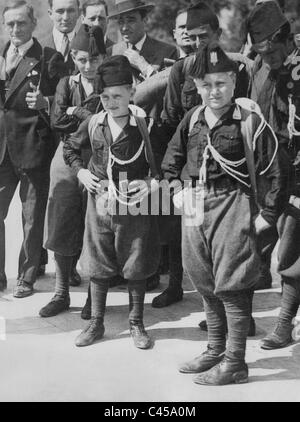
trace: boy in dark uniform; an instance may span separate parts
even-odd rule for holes
[[[53,158],[50,171],[50,188],[45,223],[44,247],[55,252],[56,279],[55,296],[47,305],[40,310],[40,317],[52,317],[68,309],[70,304],[69,287],[69,282],[72,269],[76,264],[81,252],[84,228],[86,201],[82,186],[68,165],[63,160],[63,143],[67,135],[76,131],[83,120],[96,111],[100,103],[100,98],[94,94],[94,81],[98,67],[104,59],[106,52],[102,30],[98,27],[90,28],[86,25],[82,25],[71,44],[71,55],[79,71],[78,75],[64,77],[58,85],[52,109],[51,122],[52,126],[60,136],[60,143]],[[91,153],[89,149],[84,152],[86,165]]]
[[[151,342],[143,324],[143,309],[146,286],[146,279],[157,271],[160,256],[158,227],[155,216],[131,213],[129,205],[125,213],[118,213],[122,195],[115,194],[121,187],[121,173],[125,173],[128,181],[127,194],[133,204],[158,188],[158,183],[155,178],[148,178],[151,162],[149,151],[145,150],[145,135],[141,133],[139,123],[147,123],[151,142],[159,144],[160,140],[156,132],[156,127],[151,119],[142,120],[133,115],[129,103],[135,93],[132,87],[133,79],[130,64],[125,56],[114,56],[103,63],[98,70],[98,86],[104,111],[94,116],[80,127],[77,133],[69,138],[65,146],[65,158],[75,171],[78,178],[88,190],[88,200],[84,246],[88,260],[92,300],[92,318],[90,324],[77,338],[76,345],[80,347],[89,345],[104,335],[104,317],[106,305],[106,298],[111,278],[121,274],[128,282],[130,331],[136,347],[145,349],[150,347]],[[88,169],[84,169],[79,150],[90,141],[92,149],[92,156]],[[103,207],[106,201],[117,204],[114,212],[107,213]],[[108,183],[109,190],[105,192]]]
[[[179,191],[175,198],[179,195],[182,181],[189,183],[188,192],[197,193],[196,211],[202,210],[200,221],[192,222],[184,213],[183,218],[183,265],[189,277],[202,295],[207,319],[208,331],[208,348],[206,352],[192,360],[181,365],[180,373],[198,373],[194,380],[197,383],[207,385],[223,385],[233,383],[243,383],[248,381],[248,368],[245,362],[246,341],[251,315],[252,290],[256,281],[259,265],[259,257],[256,251],[256,241],[255,234],[276,223],[279,213],[278,208],[278,199],[281,193],[281,177],[276,155],[276,150],[269,141],[269,133],[266,129],[253,147],[253,135],[260,124],[259,114],[254,113],[256,105],[252,101],[247,110],[233,101],[237,68],[235,63],[228,58],[217,44],[206,46],[197,56],[191,72],[204,105],[191,110],[183,119],[170,143],[162,165],[165,178],[170,181],[173,188]],[[266,205],[257,216],[255,201],[251,195],[251,187],[256,193],[255,159],[257,173],[268,168],[268,179],[272,185],[266,196]],[[226,319],[228,327],[228,342],[226,348]]]

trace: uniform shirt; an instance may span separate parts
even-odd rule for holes
[[[201,166],[203,162],[203,153],[207,144],[207,135],[209,134],[213,147],[225,158],[231,161],[235,161],[240,160],[245,157],[243,140],[241,132],[241,121],[242,117],[238,108],[234,104],[221,118],[212,129],[209,129],[204,114],[204,110],[200,112],[198,119],[190,133],[190,120],[196,108],[190,110],[180,124],[175,134],[170,142],[162,164],[162,170],[165,178],[170,181],[174,179],[189,180],[198,180]],[[277,158],[276,158],[268,173],[268,177],[271,187],[269,192],[267,193],[266,206],[263,212],[264,218],[271,224],[275,223],[281,211],[282,196],[281,185],[281,175]],[[212,157],[209,152],[210,157],[207,162],[207,186],[235,188],[239,186],[250,195],[250,190],[227,173],[221,167]],[[257,173],[268,166],[269,159],[272,154],[268,146],[269,145],[268,132],[265,132],[258,142],[259,147],[255,153]],[[234,169],[248,176],[247,164],[245,163]],[[250,181],[249,176],[242,179],[250,185]],[[270,145],[274,145],[273,141]]]
[[[64,156],[66,163],[72,167],[76,174],[85,166],[80,156],[80,150],[90,144],[91,144],[93,154],[89,164],[89,170],[101,180],[108,180],[107,169],[109,154],[109,149],[119,160],[129,160],[136,154],[140,147],[142,142],[142,137],[137,126],[134,116],[131,114],[128,122],[121,132],[117,139],[113,139],[108,123],[107,113],[101,122],[99,122],[94,132],[93,139],[89,139],[89,125],[91,116],[81,124],[77,132],[69,136],[64,145]],[[113,167],[113,180],[117,183],[121,172],[127,172],[127,180],[143,179],[149,175],[149,164],[146,157],[145,150],[140,157],[132,163],[125,166],[116,164]],[[158,127],[154,123],[149,134],[154,155],[157,162],[161,161],[162,151],[162,138]],[[146,123],[149,124],[149,119],[146,118]]]

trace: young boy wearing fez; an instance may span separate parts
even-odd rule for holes
[[[76,346],[80,347],[89,345],[104,335],[104,317],[106,305],[106,299],[110,282],[113,277],[120,275],[128,281],[129,301],[129,316],[130,332],[136,347],[146,349],[150,347],[151,341],[144,327],[143,320],[143,311],[146,286],[146,279],[157,271],[160,257],[158,228],[155,216],[131,213],[129,205],[127,212],[119,213],[120,195],[115,195],[116,191],[121,189],[122,174],[126,174],[128,185],[126,191],[132,204],[140,201],[159,188],[156,178],[149,177],[151,164],[147,150],[145,138],[139,127],[140,119],[134,115],[129,104],[134,96],[132,71],[128,59],[123,56],[114,56],[103,63],[98,70],[97,82],[104,111],[94,116],[88,121],[83,123],[75,135],[70,136],[65,145],[64,159],[71,165],[77,176],[88,191],[88,200],[84,241],[84,250],[88,259],[92,301],[92,319],[87,327],[76,340]],[[161,141],[152,119],[144,119],[145,127],[148,131],[154,153],[158,152],[155,148]],[[107,193],[105,189],[109,180],[108,200],[115,200],[117,205],[113,213],[99,212],[99,204],[106,201]],[[85,169],[80,154],[80,149],[90,142],[92,149],[92,155],[88,168]]]
[[[196,358],[181,365],[180,372],[198,374],[193,381],[204,385],[223,385],[233,383],[244,383],[248,381],[248,368],[245,361],[246,340],[250,322],[252,289],[256,281],[259,268],[259,258],[256,248],[256,234],[268,227],[275,224],[279,214],[278,199],[281,192],[281,176],[276,153],[277,140],[271,136],[271,129],[266,127],[253,146],[253,135],[259,126],[262,132],[261,119],[255,111],[257,105],[252,101],[250,106],[240,106],[233,98],[237,70],[235,62],[231,61],[217,44],[210,44],[198,53],[191,73],[203,102],[203,106],[197,107],[188,112],[180,124],[168,147],[162,166],[164,177],[171,182],[171,187],[180,191],[175,196],[180,195],[181,183],[185,181],[198,192],[197,211],[203,208],[202,219],[193,224],[183,215],[183,265],[189,277],[203,297],[208,327],[208,346],[206,351]],[[265,197],[265,205],[258,215],[252,190],[256,193],[256,175],[263,171],[267,172],[267,179],[271,186]],[[226,320],[228,327],[228,339],[226,348]]]
[[[102,108],[99,96],[94,95],[94,81],[97,69],[104,59],[106,52],[102,30],[98,27],[90,28],[86,25],[82,25],[71,44],[71,54],[74,62],[79,72],[76,76],[69,76],[62,79],[58,84],[52,110],[51,119],[52,127],[56,130],[60,139],[60,143],[52,162],[50,173],[50,187],[45,224],[45,240],[44,247],[53,251],[55,255],[56,277],[55,296],[40,312],[40,317],[52,317],[68,309],[70,305],[69,286],[69,280],[73,278],[73,283],[77,280],[76,286],[80,283],[80,277],[76,270],[77,260],[82,248],[86,202],[86,195],[84,195],[83,188],[69,166],[63,160],[63,144],[67,135],[76,131],[81,123],[91,114]],[[84,155],[86,165],[91,153],[89,148],[85,150]]]

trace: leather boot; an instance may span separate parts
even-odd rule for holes
[[[187,374],[199,373],[207,371],[220,362],[224,357],[224,353],[218,355],[218,354],[213,353],[213,350],[208,348],[204,353],[190,361],[184,363],[179,366],[179,372]]]
[[[146,291],[149,292],[155,289],[159,286],[160,281],[160,277],[158,273],[155,274],[147,279],[146,286]]]
[[[157,308],[163,308],[178,302],[182,300],[183,298],[183,291],[181,287],[180,289],[172,288],[168,287],[168,288],[164,290],[161,294],[153,299],[152,303],[152,307]]]
[[[292,343],[293,342],[292,335],[293,325],[283,324],[279,322],[273,332],[265,337],[261,342],[260,347],[265,350],[269,350],[282,348],[286,347]]]
[[[151,347],[151,340],[149,336],[146,331],[142,322],[129,321],[130,327],[130,333],[133,339],[135,347],[139,348],[140,349],[147,349]]]
[[[55,316],[69,309],[70,305],[70,297],[68,296],[63,297],[55,295],[51,301],[44,307],[40,310],[39,315],[44,318],[47,318]]]
[[[225,356],[222,361],[207,371],[195,376],[193,380],[196,384],[216,386],[220,385],[237,384],[248,383],[248,367],[244,361],[234,361],[230,359]]]
[[[77,287],[81,284],[82,280],[80,275],[74,266],[71,271],[71,273],[69,279],[69,285],[73,287]]]
[[[103,318],[100,318],[92,317],[90,322],[89,324],[76,339],[74,344],[78,347],[84,347],[88,346],[92,344],[97,340],[99,340],[103,337],[105,330],[105,328],[103,322]]]

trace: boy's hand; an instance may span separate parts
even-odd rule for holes
[[[159,181],[155,179],[148,179],[146,180],[135,180],[129,183],[128,188],[128,193],[132,195],[130,201],[131,202],[140,202],[148,195],[152,193],[153,193],[159,189]]]
[[[80,181],[84,186],[90,193],[95,193],[96,191],[99,187],[99,178],[94,175],[87,169],[82,169],[78,172],[77,176]]]
[[[36,110],[40,110],[47,109],[48,107],[48,103],[44,96],[41,94],[40,90],[36,89],[38,88],[30,82],[30,88],[34,91],[30,92],[27,92],[25,100],[29,109]]]
[[[259,214],[256,219],[255,222],[255,224],[256,234],[260,234],[263,231],[272,226]]]

